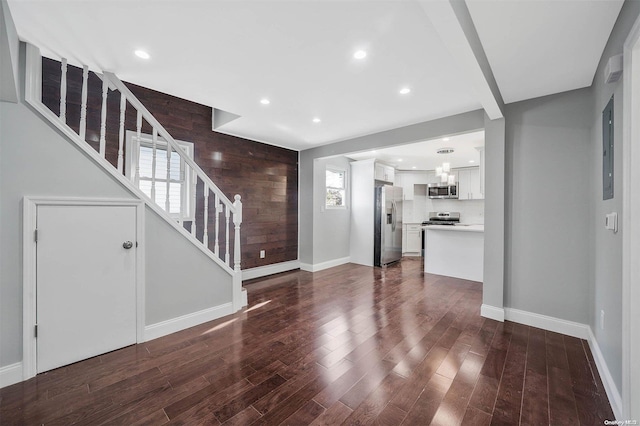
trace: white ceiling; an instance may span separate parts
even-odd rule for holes
[[[348,158],[355,160],[364,160],[373,158],[391,165],[400,170],[434,170],[444,162],[449,162],[452,168],[479,166],[480,156],[479,148],[484,147],[484,131],[478,131],[444,138],[440,138],[404,145],[370,151],[347,154]],[[453,148],[455,152],[448,154],[437,154],[439,148]]]
[[[114,71],[121,79],[237,114],[242,117],[221,127],[219,131],[294,149],[307,148],[480,108],[483,104],[476,88],[441,38],[446,35],[431,23],[439,17],[428,15],[418,1],[312,0],[287,1],[159,0],[8,0],[21,39],[35,44],[49,57],[67,57],[70,63],[87,63],[92,69]],[[532,1],[466,1],[504,99],[509,102],[590,85],[603,49],[623,0]],[[143,48],[153,56],[147,62],[134,56],[133,50]],[[360,48],[369,52],[365,60],[354,60],[353,53]],[[408,96],[397,93],[405,85],[412,89]],[[258,102],[265,97],[272,102],[266,106]],[[314,116],[323,120],[313,124]]]
[[[620,0],[601,0],[597,1],[581,0],[564,1],[554,0],[522,1],[466,0],[470,13],[505,103],[509,103],[590,86],[600,58],[624,1]]]

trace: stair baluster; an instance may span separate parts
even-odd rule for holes
[[[195,237],[196,233],[196,222],[195,218],[196,204],[196,193],[198,176],[195,170],[193,170],[192,196],[192,202],[191,206],[192,210],[191,215],[192,215],[191,226],[191,235]]]
[[[117,170],[122,173],[123,172],[124,158],[124,154],[123,150],[124,144],[124,129],[125,123],[126,103],[126,99],[125,95],[121,92],[120,103],[120,115],[119,138],[118,153],[117,166]]]
[[[106,143],[106,125],[107,107],[108,85],[107,79],[103,77],[102,80],[102,104],[101,117],[100,136],[99,153],[103,159],[105,157]]]
[[[219,199],[219,197],[216,193],[215,200],[215,233],[214,254],[218,256],[219,256],[219,219],[221,211],[221,205]]]
[[[204,184],[204,213],[203,236],[203,243],[207,248],[209,247],[208,242],[208,222],[209,200],[209,188],[206,182]]]
[[[60,99],[60,110],[59,115],[62,122],[66,125],[66,104],[67,82],[67,59],[62,57],[61,64],[61,76]]]
[[[179,195],[180,202],[179,203],[179,209],[178,222],[181,227],[183,227],[184,217],[184,208],[181,206],[187,206],[186,191],[185,187],[190,184],[186,180],[186,173],[185,171],[186,165],[183,166],[181,161],[180,169],[179,174],[179,178],[182,183],[179,187],[180,192]]]
[[[229,224],[230,212],[229,207],[227,204],[225,207],[225,221],[226,227],[225,236],[226,240],[225,249],[225,262],[229,267],[230,263],[230,257],[229,240],[230,242],[229,235],[229,228],[230,230]]]
[[[241,257],[240,228],[242,221],[242,207],[241,196],[237,193],[234,198],[234,202],[233,205],[235,209],[233,220],[235,226],[234,239],[234,269],[237,273],[241,271]]]
[[[87,106],[88,84],[88,67],[86,64],[83,68],[83,78],[81,98],[81,111],[79,129],[79,135],[82,140],[86,140],[86,126]]]
[[[136,148],[136,152],[135,156],[137,159],[135,167],[135,171],[134,182],[136,187],[140,187],[140,160],[139,162],[140,156],[141,139],[142,119],[142,114],[139,110],[137,113],[136,130],[136,135],[137,141]]]
[[[166,170],[166,184],[165,207],[165,211],[170,214],[171,210],[170,209],[171,206],[170,202],[171,170],[171,158],[172,148],[167,143],[166,150],[166,159],[167,163]]]
[[[157,154],[157,145],[158,133],[156,128],[153,128],[152,135],[152,175],[151,188],[150,192],[152,201],[157,204],[156,193],[156,176]]]

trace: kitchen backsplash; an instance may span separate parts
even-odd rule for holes
[[[426,190],[423,195],[417,191],[414,195],[414,200],[410,201],[405,201],[403,207],[403,222],[409,222],[420,223],[428,218],[428,212],[435,211],[451,211],[460,212],[461,216],[461,223],[470,224],[484,224],[484,200],[467,200],[463,201],[452,199],[429,199],[426,195]]]

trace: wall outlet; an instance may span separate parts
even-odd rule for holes
[[[260,257],[261,259],[265,258],[265,250],[260,250]]]
[[[603,310],[601,310],[600,315],[600,329],[603,330],[604,330],[605,318],[605,311]]]

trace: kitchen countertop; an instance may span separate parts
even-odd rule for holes
[[[421,227],[425,230],[444,230],[449,231],[470,232],[479,232],[484,233],[484,225],[470,225],[462,224],[460,225],[429,225]]]

